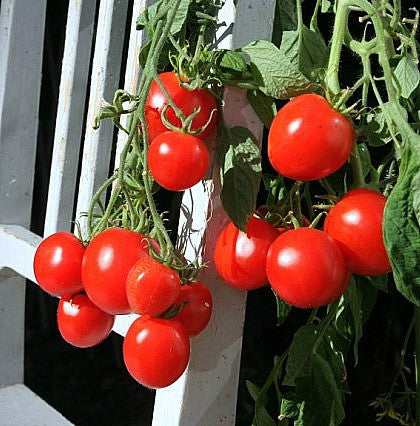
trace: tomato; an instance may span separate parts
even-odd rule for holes
[[[83,259],[82,266],[82,279],[86,293],[95,305],[106,312],[113,314],[125,314],[131,312],[126,293],[126,278],[131,268],[137,260],[144,257],[148,257],[149,252],[148,245],[149,238],[144,235],[128,230],[117,228],[111,228],[102,232],[94,237],[86,249]]]
[[[204,143],[197,137],[187,134],[171,131],[167,131],[157,136],[149,147],[148,156],[148,166],[153,177],[162,187],[172,191],[181,191],[190,188],[204,178],[206,172],[209,166],[210,158],[209,153]]]
[[[267,282],[267,277],[265,269],[266,258],[268,250],[272,242],[277,238],[279,234],[278,230],[273,227],[262,219],[257,217],[252,217],[247,226],[247,235],[237,229],[232,222],[225,227],[217,239],[214,252],[214,263],[220,275],[227,284],[242,290],[251,290],[264,286]]]
[[[180,313],[176,317],[184,326],[189,336],[194,337],[207,327],[211,317],[213,303],[211,294],[207,286],[199,282],[192,282],[182,286],[180,294],[175,303],[178,306],[185,302],[185,304]]]
[[[161,81],[176,105],[183,113],[187,117],[193,113],[195,109],[200,108],[200,112],[195,116],[193,121],[192,130],[197,130],[206,124],[209,120],[213,111],[213,115],[209,126],[201,133],[197,136],[202,140],[206,140],[217,124],[217,104],[213,95],[202,89],[188,90],[179,85],[178,79],[175,73],[171,72],[165,72],[158,75]],[[157,83],[153,80],[145,105],[145,114],[149,138],[151,142],[160,134],[169,130],[162,122],[161,117],[161,113],[168,101]],[[173,109],[169,107],[166,112],[166,116],[170,123],[180,128],[182,126],[181,121],[176,115]]]
[[[273,167],[282,175],[295,180],[308,181],[322,178],[331,174],[340,168],[347,160],[353,147],[355,138],[355,132],[351,121],[332,108],[328,102],[321,96],[313,94],[305,94],[295,98],[279,110],[271,125],[268,138],[268,157]]]
[[[348,192],[329,212],[324,223],[324,229],[334,240],[341,249],[349,271],[363,275],[381,275],[391,271],[391,265],[383,241],[383,216],[386,199],[381,193],[368,189],[357,189]]]
[[[338,298],[345,290],[349,280],[349,276],[346,270],[344,258],[340,250],[331,237],[322,231],[310,228],[299,228],[294,230],[286,231],[275,240],[268,251],[267,260],[267,274],[269,282],[274,291],[286,302],[296,307],[309,308],[329,304]]]
[[[163,264],[149,257],[143,257],[136,262],[129,271],[126,281],[126,290],[128,301],[133,311],[142,315],[159,315],[173,305],[181,290],[181,282],[178,272]]]
[[[111,332],[114,322],[115,316],[104,312],[94,305],[85,294],[81,293],[73,296],[67,294],[61,298],[58,306],[57,315],[57,319],[58,327],[63,339],[74,346],[84,348],[93,346],[103,341]]]
[[[35,253],[33,265],[35,277],[41,288],[52,295],[59,296],[70,293],[77,293],[83,289],[81,274],[81,268],[83,255],[85,250],[82,242],[71,233],[67,232],[59,232],[49,236],[40,243]]]
[[[174,319],[153,318],[147,315],[139,318],[133,322],[128,331],[123,344],[123,358],[128,371],[134,379],[144,386],[151,388],[160,388],[168,386],[177,380],[185,370],[189,360],[190,352],[190,342],[186,330],[180,322]]]

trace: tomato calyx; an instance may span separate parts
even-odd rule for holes
[[[175,106],[171,100],[170,102],[163,107],[161,114],[161,119],[163,124],[170,130],[181,133],[188,134],[193,136],[197,136],[204,132],[212,123],[215,115],[219,111],[216,109],[212,110],[208,119],[206,123],[202,126],[195,130],[192,129],[194,119],[199,115],[201,111],[200,107],[194,109],[192,113],[187,117],[186,117],[179,108],[175,108]],[[181,120],[182,125],[183,126],[179,127],[171,123],[167,116],[167,112],[170,107],[175,111],[176,116]]]

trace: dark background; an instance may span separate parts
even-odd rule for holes
[[[25,383],[33,390],[76,425],[100,424],[109,425],[150,425],[153,411],[154,392],[141,387],[129,376],[124,367],[121,354],[122,338],[114,333],[103,343],[91,349],[77,349],[65,343],[59,335],[56,324],[56,310],[58,301],[42,292],[38,287],[30,284],[27,288],[26,310]],[[346,416],[345,425],[374,425],[375,413],[368,405],[371,400],[388,390],[393,379],[402,343],[412,314],[400,295],[391,287],[390,295],[380,294],[375,308],[364,330],[364,336],[360,343],[360,358],[357,367],[351,358],[348,363],[348,381],[352,393],[346,397]],[[237,425],[251,425],[254,406],[245,386],[245,378],[261,385],[270,372],[274,356],[280,353],[290,344],[294,331],[305,321],[307,313],[294,309],[283,327],[276,327],[275,301],[269,289],[265,288],[248,294],[237,411]],[[42,235],[52,150],[52,145],[65,32],[68,1],[64,0],[48,0],[39,129],[32,225],[32,231]],[[161,210],[171,210],[170,226],[176,230],[178,195],[174,196],[164,191],[158,198]],[[319,25],[328,37],[331,33],[332,23],[326,17]],[[304,10],[312,10],[311,2],[304,2]],[[350,80],[352,76],[349,68],[345,74]],[[409,358],[414,351],[410,343]],[[398,424],[384,420],[381,424]],[[350,63],[355,59],[349,56]]]

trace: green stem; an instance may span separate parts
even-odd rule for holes
[[[350,156],[350,163],[352,168],[353,174],[353,184],[354,188],[361,188],[365,186],[365,182],[364,178],[362,165],[361,158],[359,152],[357,143],[355,143],[353,149],[353,150]]]

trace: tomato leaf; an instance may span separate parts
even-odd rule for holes
[[[287,99],[307,92],[311,86],[311,82],[302,74],[297,65],[291,62],[289,58],[272,43],[264,40],[258,40],[252,42],[240,50],[244,52],[249,56],[251,71],[262,92],[271,97],[282,99]]]
[[[302,413],[302,423],[306,426],[333,425],[338,425],[344,420],[344,410],[342,402],[342,393],[339,389],[330,365],[320,354],[312,354],[312,367],[309,375],[305,377],[301,377],[297,379],[297,395],[304,403]]]
[[[224,126],[220,126],[219,139],[219,146],[222,189],[220,197],[222,204],[228,215],[237,228],[246,233],[246,227],[256,207],[256,202],[262,173],[260,148],[252,133],[246,128],[238,126],[229,129]]]
[[[149,38],[151,38],[154,32],[154,27],[158,20],[162,18],[166,12],[168,8],[168,3],[163,1],[164,0],[160,0],[148,7],[141,13],[137,19],[136,24],[136,29],[141,30],[146,29]],[[181,0],[179,5],[173,22],[171,28],[171,34],[177,34],[182,28],[186,20],[190,3],[190,0]]]
[[[304,325],[295,333],[294,338],[290,346],[289,353],[286,365],[286,375],[282,384],[289,386],[295,386],[298,378],[310,375],[312,367],[312,357],[313,351],[312,351],[317,335],[317,328],[313,325]]]
[[[255,384],[248,380],[246,380],[246,385],[249,392],[251,396],[256,403],[255,406],[255,410],[254,417],[252,425],[255,426],[271,426],[271,425],[275,426],[276,424],[269,414],[265,406],[268,399],[266,394],[261,394],[261,388]]]
[[[283,33],[282,44],[281,42],[280,50],[304,75],[310,79],[315,79],[316,71],[323,67],[325,63],[327,50],[324,41],[320,35],[303,25],[298,31],[287,31]]]
[[[284,322],[287,318],[290,312],[291,308],[291,306],[282,300],[279,296],[275,295],[276,300],[277,314],[277,326],[279,326],[284,323]]]
[[[405,144],[403,149],[399,175],[397,182],[386,203],[384,214],[384,241],[388,252],[397,289],[410,301],[420,307],[420,264],[419,260],[420,248],[420,232],[419,228],[420,218],[420,136],[413,133],[405,138]]]
[[[253,90],[247,92],[248,100],[261,122],[268,128],[270,128],[272,121],[276,115],[277,111],[276,105],[274,99],[266,95],[259,90]]]
[[[401,92],[401,97],[408,99],[420,83],[420,72],[418,66],[413,59],[407,56],[403,56],[394,71],[396,79],[400,87],[399,88]]]
[[[300,411],[302,404],[302,403],[294,401],[294,400],[286,398],[283,398],[281,402],[280,409],[279,420],[281,421],[287,419],[293,419],[299,416]]]
[[[296,0],[277,0],[276,8],[276,12],[279,16],[280,27],[282,31],[293,30],[297,28],[298,23],[296,5]]]

